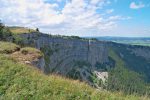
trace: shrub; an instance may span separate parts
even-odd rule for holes
[[[7,40],[11,35],[12,37],[12,34],[8,28],[9,27],[5,27],[3,23],[2,24],[0,20],[0,40]]]

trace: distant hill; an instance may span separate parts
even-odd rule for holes
[[[87,38],[95,38],[102,41],[110,41],[120,43],[126,44],[137,45],[150,46],[150,37],[84,37]]]

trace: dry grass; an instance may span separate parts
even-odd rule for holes
[[[12,53],[19,50],[21,48],[19,46],[13,43],[8,42],[4,42],[0,41],[0,53],[8,53],[6,54],[11,53]]]
[[[19,62],[25,63],[27,61],[31,62],[38,59],[43,56],[43,55],[40,50],[38,50],[34,48],[28,47],[24,47],[26,48],[21,48],[21,50],[17,52],[12,53],[11,56],[11,57]]]
[[[14,34],[19,34],[26,33],[37,32],[33,29],[30,29],[22,27],[10,27],[9,30]]]

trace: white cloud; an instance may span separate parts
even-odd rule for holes
[[[62,0],[55,0],[58,2],[62,2]]]
[[[105,13],[109,14],[115,11],[113,10],[115,9],[109,9],[105,11],[107,12]]]
[[[115,16],[111,16],[107,19],[111,21],[114,20],[127,20],[132,18],[130,17],[125,17],[117,15]]]
[[[98,30],[96,31],[104,30],[108,30],[112,29],[117,26],[116,25],[116,21],[118,20],[122,20],[124,18],[117,17],[119,18],[113,16],[108,18],[103,16],[100,12],[96,11],[99,10],[103,9],[103,6],[105,6],[109,4],[109,0],[71,0],[73,1],[66,0],[66,3],[62,9],[61,7],[62,10],[56,8],[59,8],[59,4],[56,3],[58,2],[50,3],[45,3],[45,0],[0,0],[0,19],[1,19],[8,25],[18,25],[28,27],[38,27],[42,30],[45,31],[54,32],[58,32],[58,31],[63,33],[68,32],[87,32],[91,30]],[[106,13],[110,13],[113,12],[113,9],[111,9]],[[56,1],[60,2],[63,0],[57,0]]]
[[[95,4],[93,5],[100,3],[100,2],[104,2],[106,0],[91,0],[91,4]]]
[[[0,14],[1,12],[0,18],[5,21],[9,24],[16,25],[24,25],[31,26],[42,25],[53,24],[57,24],[62,22],[64,17],[58,13],[55,9],[58,5],[54,3],[55,4],[51,4],[45,3],[41,0],[9,0],[0,0],[0,5],[3,5],[0,8]]]
[[[131,2],[130,7],[132,9],[138,9],[146,7],[144,6],[146,5],[141,2],[137,3],[133,2]]]

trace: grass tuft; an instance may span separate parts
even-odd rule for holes
[[[4,42],[0,41],[0,53],[6,53],[7,54],[12,53],[19,50],[21,48],[19,46],[13,43],[8,42]]]

